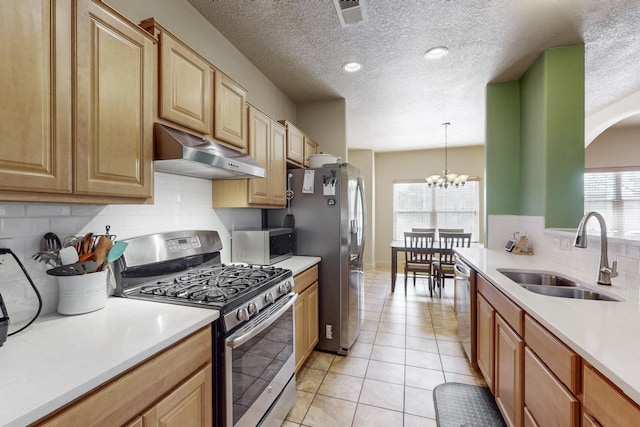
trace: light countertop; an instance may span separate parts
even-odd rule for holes
[[[215,310],[112,297],[107,300],[107,306],[94,312],[72,316],[53,314],[42,316],[24,331],[7,339],[0,351],[0,426],[26,426],[127,370],[217,319],[220,313]]]
[[[275,267],[281,268],[288,269],[292,270],[294,276],[313,266],[321,261],[321,257],[301,256],[294,256],[290,258],[280,262],[273,265]]]
[[[635,402],[640,404],[640,369],[637,364],[640,357],[640,304],[636,300],[629,298],[631,293],[639,290],[616,285],[614,278],[612,286],[597,285],[595,276],[585,274],[585,272],[568,268],[562,264],[561,257],[557,262],[548,260],[535,255],[531,256],[517,255],[500,250],[491,250],[480,248],[465,248],[455,250],[459,255],[529,314],[548,329],[589,363],[607,377]],[[541,295],[528,291],[499,272],[498,268],[512,268],[554,272],[570,278],[576,279],[601,293],[619,296],[630,299],[621,302],[571,299]]]
[[[7,339],[0,351],[0,426],[24,426],[36,421],[136,365],[217,319],[220,315],[217,310],[110,297],[105,308],[89,313],[73,316],[66,316],[55,313],[42,316],[24,331]],[[292,270],[295,276],[321,261],[320,257],[295,256],[273,266]]]

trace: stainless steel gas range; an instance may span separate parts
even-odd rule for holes
[[[128,246],[124,254],[114,265],[117,296],[160,302],[210,308],[220,310],[221,318],[213,324],[214,396],[213,409],[214,417],[212,424],[229,427],[254,426],[280,426],[295,400],[293,305],[297,297],[291,271],[280,268],[222,264],[220,256],[222,245],[217,231],[196,230],[154,234],[127,239]]]

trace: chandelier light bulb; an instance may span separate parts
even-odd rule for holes
[[[445,165],[442,174],[435,174],[425,178],[429,188],[436,186],[447,189],[450,185],[455,187],[464,186],[468,179],[469,175],[459,175],[448,170],[448,146],[447,129],[450,124],[448,121],[442,124],[445,128]]]

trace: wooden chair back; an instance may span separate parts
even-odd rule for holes
[[[404,232],[405,244],[405,262],[408,264],[429,264],[432,262],[433,258],[435,236],[435,232]]]
[[[411,232],[421,232],[434,233],[436,232],[436,228],[413,228],[412,227]]]
[[[453,233],[439,232],[439,260],[441,264],[453,265],[455,261],[453,249],[461,247],[470,247],[471,237],[471,233]]]

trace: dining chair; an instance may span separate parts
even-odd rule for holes
[[[437,228],[438,236],[443,233],[464,233],[464,229],[462,228]]]
[[[432,264],[433,270],[433,285],[438,288],[441,295],[445,279],[454,277],[454,267],[455,259],[454,248],[463,247],[470,247],[471,237],[471,233],[455,233],[439,231],[439,239],[438,258],[433,260]]]
[[[431,232],[435,233],[436,232],[436,228],[413,228],[412,227],[411,232]]]
[[[434,250],[435,232],[404,232],[405,244],[405,261],[404,265],[405,289],[405,295],[407,291],[407,279],[409,274],[413,273],[413,283],[415,287],[417,276],[428,277],[430,294],[432,295],[433,291],[433,281],[432,266]]]

